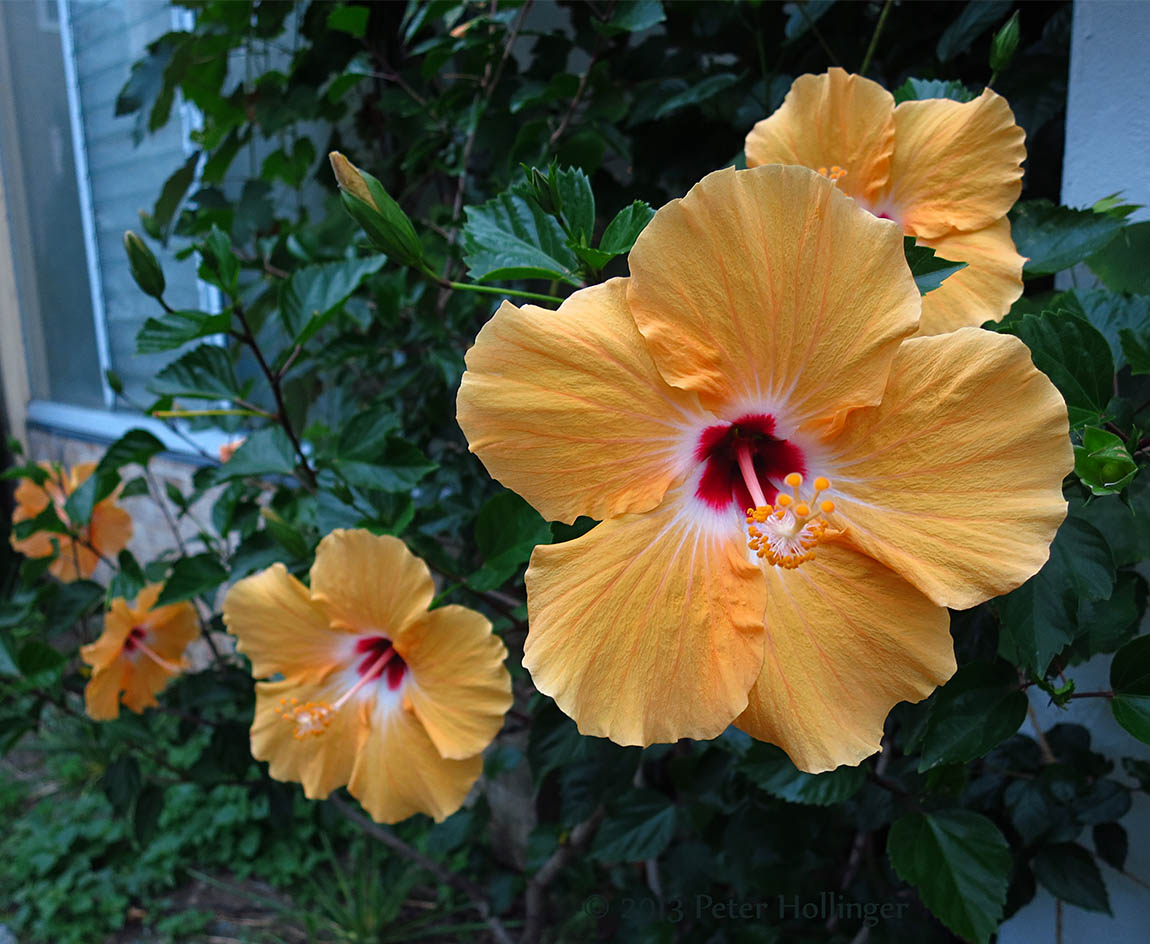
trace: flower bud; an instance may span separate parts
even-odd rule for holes
[[[407,265],[416,265],[423,256],[423,248],[409,218],[377,179],[354,166],[340,152],[331,152],[329,158],[339,186],[343,203],[348,212],[364,230],[373,246],[395,260]]]
[[[998,73],[1006,69],[1010,64],[1020,42],[1019,12],[1016,10],[1009,20],[1000,28],[993,38],[990,57],[990,66],[993,72]]]
[[[160,299],[164,292],[166,285],[162,269],[155,256],[139,236],[131,231],[126,231],[123,238],[123,244],[128,257],[131,274],[142,291],[149,296]]]

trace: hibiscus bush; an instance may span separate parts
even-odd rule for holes
[[[11,444],[15,511],[0,567],[0,750],[50,745],[53,771],[82,801],[0,793],[17,827],[0,840],[0,916],[31,940],[86,941],[132,920],[178,935],[212,924],[163,898],[189,881],[272,883],[282,924],[316,940],[965,941],[985,943],[1042,888],[1064,904],[1105,913],[1129,846],[1123,819],[1150,776],[1150,649],[1144,621],[1150,506],[1150,288],[1143,261],[1150,233],[1120,193],[1074,209],[1057,203],[1071,8],[1063,3],[936,3],[936,26],[891,3],[288,3],[187,0],[195,27],[163,35],[133,67],[115,105],[145,137],[174,119],[179,98],[199,109],[194,152],[123,240],[135,281],[155,306],[136,338],[139,353],[167,355],[144,400],[110,376],[126,407],[165,423],[197,453],[183,483],[155,474],[164,442],[141,426],[110,445],[98,462],[66,468]],[[202,311],[170,297],[165,273],[192,266],[220,303]],[[1119,753],[1099,753],[1075,709],[1086,701],[1121,738]],[[130,538],[164,526],[168,550],[142,559]],[[205,430],[227,436],[219,453],[201,448]]]

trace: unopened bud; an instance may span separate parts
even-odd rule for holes
[[[423,256],[423,248],[409,218],[377,179],[354,166],[340,152],[331,152],[329,158],[341,191],[342,202],[349,213],[364,230],[373,246],[397,261],[407,265],[416,265]]]
[[[990,57],[990,66],[993,72],[998,73],[1004,71],[1010,64],[1020,42],[1019,11],[1016,10],[1010,18],[998,31],[993,38]]]
[[[138,235],[131,231],[124,233],[123,242],[128,258],[131,274],[142,291],[146,294],[157,299],[162,298],[166,285],[162,268],[152,252]]]

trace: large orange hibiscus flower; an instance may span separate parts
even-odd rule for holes
[[[905,233],[943,258],[968,264],[924,297],[919,334],[936,334],[1001,318],[1021,294],[1023,257],[1016,252],[1006,214],[1020,195],[1025,138],[1005,99],[988,89],[968,104],[941,98],[903,102],[896,107],[892,95],[874,82],[834,67],[824,74],[799,76],[777,112],[757,123],[747,137],[745,148],[748,167],[775,163],[804,165],[834,179],[838,187],[877,215],[897,221]]]
[[[114,599],[105,618],[105,630],[97,640],[81,649],[82,660],[94,669],[85,691],[86,711],[95,720],[110,720],[118,717],[120,704],[137,713],[157,705],[156,696],[183,667],[182,658],[186,648],[199,634],[199,622],[192,603],[184,602],[158,607],[154,606],[163,588],[159,585],[150,585],[141,590],[133,606],[123,598]]]
[[[421,811],[441,821],[460,807],[482,770],[481,752],[497,734],[511,701],[510,677],[503,664],[507,650],[480,613],[454,604],[428,611],[435,590],[428,568],[396,538],[337,529],[319,543],[308,589],[280,564],[238,582],[225,597],[224,621],[250,659],[255,677],[283,676],[281,680],[259,682],[251,740],[253,756],[268,761],[272,778],[301,782],[308,798],[321,799],[344,784],[377,822],[395,822]]]
[[[631,276],[576,292],[556,312],[504,303],[468,352],[457,416],[472,448],[495,478],[525,497],[547,518],[570,522],[583,514],[603,521],[576,541],[536,548],[526,576],[530,625],[524,660],[538,688],[576,720],[581,731],[631,745],[715,736],[731,723],[783,747],[803,771],[856,763],[878,749],[885,717],[894,703],[923,699],[956,669],[945,607],[965,608],[1017,586],[1041,568],[1066,508],[1059,486],[1072,465],[1065,404],[1016,338],[972,329],[906,341],[918,326],[920,299],[903,259],[900,227],[864,211],[826,179],[804,168],[774,165],[745,171],[719,170],[657,212],[630,254]]]
[[[10,539],[12,548],[30,558],[50,557],[55,552],[54,543],[60,550],[48,569],[50,573],[65,582],[92,576],[99,564],[101,555],[113,558],[130,542],[133,531],[131,515],[116,504],[114,495],[95,504],[88,524],[79,530],[78,538],[58,533],[38,532],[19,540],[13,535]],[[48,475],[42,485],[28,478],[22,480],[16,490],[15,497],[17,506],[13,515],[13,524],[36,518],[52,503],[58,517],[66,525],[70,524],[64,509],[67,498],[95,471],[96,463],[83,463],[67,468],[55,464],[39,463]]]

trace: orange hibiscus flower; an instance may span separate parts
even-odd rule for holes
[[[535,548],[526,577],[530,626],[523,659],[537,686],[578,722],[581,732],[632,745],[716,736],[730,723],[784,748],[800,769],[815,772],[857,762],[878,749],[885,717],[894,703],[923,699],[956,669],[945,606],[965,608],[1018,586],[1042,566],[1065,511],[1060,482],[1073,466],[1065,403],[1016,338],[973,329],[915,339],[921,301],[904,261],[899,226],[865,212],[826,179],[802,167],[718,171],[657,212],[630,252],[631,276],[576,292],[556,311],[503,304],[470,349],[458,399],[458,418],[472,448],[495,478],[521,494],[548,519],[598,518],[603,522],[575,541]]]
[[[115,496],[110,496],[94,506],[89,523],[80,529],[78,541],[67,535],[49,532],[37,532],[21,540],[13,535],[10,539],[12,548],[30,558],[43,558],[55,554],[54,543],[60,548],[48,571],[63,582],[92,576],[99,564],[101,555],[114,558],[128,543],[133,533],[133,523],[130,515],[115,503]],[[35,518],[53,503],[58,518],[67,526],[69,522],[64,509],[67,498],[95,471],[96,463],[82,463],[68,469],[54,464],[40,462],[39,466],[49,474],[42,486],[25,477],[14,492],[17,506],[13,515],[13,524]]]
[[[118,717],[120,704],[137,713],[157,704],[155,697],[184,666],[182,660],[185,649],[199,634],[199,622],[194,608],[188,601],[157,607],[156,602],[162,589],[160,585],[149,585],[140,592],[133,607],[123,598],[114,599],[105,618],[104,631],[98,640],[81,648],[81,658],[94,670],[85,690],[86,711],[95,720],[110,720]]]
[[[307,797],[320,800],[344,784],[377,822],[396,822],[420,811],[442,820],[458,809],[482,771],[482,752],[499,730],[511,700],[510,676],[503,664],[507,650],[482,614],[454,604],[428,611],[435,589],[428,569],[400,540],[360,530],[335,530],[320,542],[310,576],[310,590],[278,564],[233,586],[224,603],[224,621],[259,678],[282,675],[282,680],[258,682],[256,711],[251,733],[252,754],[268,763],[272,778],[302,783]]]
[[[876,215],[897,221],[906,235],[935,250],[942,258],[968,264],[923,298],[919,335],[937,334],[1002,318],[1022,292],[1021,270],[1025,259],[1016,252],[1006,214],[1020,195],[1025,134],[1017,124],[1005,99],[988,89],[968,104],[941,98],[894,104],[893,96],[875,82],[834,67],[824,74],[799,76],[777,112],[757,123],[747,137],[745,148],[748,167],[774,163],[804,165],[834,179],[838,187]]]

